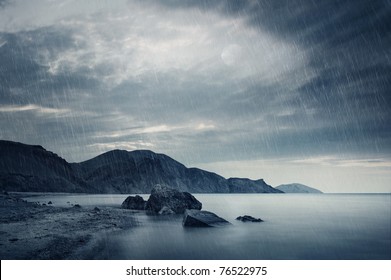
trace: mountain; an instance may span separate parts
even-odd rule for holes
[[[40,146],[33,146],[15,142],[7,141],[0,141],[0,189],[3,190],[51,192],[49,191],[62,192],[93,192],[96,191],[81,180],[76,176],[72,165],[57,155],[47,150]]]
[[[182,191],[186,191],[198,193],[202,192],[211,193],[229,193],[229,187],[226,179],[214,173],[195,168],[189,168],[169,157],[163,154],[159,154],[146,150],[138,150],[129,152],[122,150],[113,150],[81,163],[73,164],[74,168],[78,170],[81,178],[86,182],[98,188],[100,192],[119,193],[149,193],[155,184],[162,184],[167,185]]]
[[[14,142],[0,140],[0,190],[15,191],[50,192],[114,193],[149,193],[155,184],[167,185],[182,191],[187,191],[195,193],[282,193],[268,185],[262,180],[255,180],[236,178],[227,179],[217,174],[196,168],[188,168],[179,162],[166,155],[146,150],[127,151],[121,150],[113,150],[86,161],[78,163],[69,163],[57,155],[39,146],[35,146]]]
[[[229,178],[228,180],[230,192],[233,193],[279,193],[283,192],[276,189],[265,183],[263,179],[256,180],[252,180],[245,178]]]
[[[293,183],[291,184],[287,184],[279,185],[276,189],[284,192],[285,193],[322,193],[320,190],[313,188],[297,183]]]

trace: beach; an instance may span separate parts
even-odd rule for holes
[[[58,207],[50,205],[42,205],[35,203],[27,202],[21,198],[22,194],[9,194],[5,193],[0,195],[0,257],[2,260],[9,259],[53,259],[94,259],[94,253],[99,247],[100,235],[129,228],[136,224],[133,216],[135,212],[113,207],[87,207],[75,205],[69,205],[69,207]]]
[[[119,208],[128,195],[120,194],[12,193],[0,196],[0,256],[2,260],[13,259],[28,259],[117,260],[210,260],[214,259],[259,260],[375,260],[390,259],[390,194],[198,194],[194,196],[201,201],[203,210],[210,211],[229,221],[232,225],[222,227],[202,228],[182,227],[183,214],[163,215],[149,215],[144,211],[137,211]],[[265,221],[262,223],[246,223],[236,220],[236,216],[250,215]]]

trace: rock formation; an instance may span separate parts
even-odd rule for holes
[[[207,211],[193,210],[186,210],[184,216],[183,221],[182,223],[184,227],[216,227],[220,226],[229,225],[230,223],[224,219],[211,212]]]
[[[243,222],[263,222],[263,220],[259,218],[255,218],[251,216],[247,215],[243,215],[245,216],[240,216],[235,219]]]
[[[202,207],[202,203],[197,200],[194,196],[187,192],[181,192],[175,189],[162,185],[156,185],[152,190],[149,198],[146,205],[146,210],[151,214],[156,214],[160,212],[164,207],[171,209],[176,214],[184,213],[186,209],[196,209],[200,210]]]
[[[121,208],[125,209],[138,210],[145,210],[146,202],[141,196],[137,195],[135,196],[128,196],[123,203],[122,202]]]

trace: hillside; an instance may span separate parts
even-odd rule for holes
[[[275,188],[277,189],[284,192],[285,193],[323,193],[319,190],[314,188],[308,187],[308,186],[296,183],[291,183],[293,184],[286,184],[280,185],[277,187]]]
[[[262,179],[256,180],[233,178],[227,179],[217,174],[196,168],[188,168],[179,162],[166,155],[146,150],[127,151],[121,150],[113,150],[86,161],[78,163],[69,163],[57,155],[39,146],[28,145],[20,143],[0,140],[0,189],[4,191],[59,192],[108,193],[149,193],[155,184],[164,184],[180,190],[196,193],[276,193],[281,192],[266,184]]]
[[[187,168],[182,164],[163,154],[159,154],[146,150],[138,150],[129,152],[122,150],[115,150],[103,154],[84,162],[73,164],[74,168],[78,170],[81,178],[86,182],[95,186],[102,192],[117,193],[149,193],[155,184],[164,184],[183,191],[214,193],[225,193],[229,192],[227,180],[217,174],[194,168]]]
[[[96,192],[94,188],[88,185],[76,175],[72,166],[62,158],[40,146],[35,146],[9,141],[0,141],[0,189],[12,191],[52,192]]]

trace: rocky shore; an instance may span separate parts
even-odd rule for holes
[[[104,240],[114,232],[135,226],[140,216],[157,216],[178,215],[183,216],[182,227],[220,227],[232,224],[216,214],[202,209],[202,203],[191,194],[187,192],[182,192],[164,185],[156,185],[152,190],[147,202],[140,196],[128,196],[121,205],[104,207],[93,205],[87,206],[76,204],[70,204],[65,207],[57,207],[50,201],[40,204],[26,201],[22,198],[35,194],[21,193],[15,193],[9,194],[5,192],[0,195],[0,259],[62,259],[96,259],[105,244]],[[241,221],[262,222],[260,218],[259,219],[246,215],[236,218]]]
[[[95,207],[68,207],[64,208],[45,205],[38,205],[34,203],[30,203],[20,198],[19,194],[0,194],[0,259],[78,259],[89,259],[88,253],[93,249],[102,234],[131,227],[135,225],[134,212],[112,207],[99,208]]]

